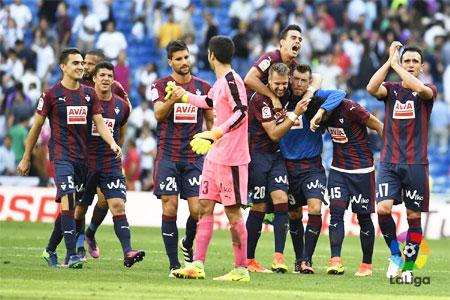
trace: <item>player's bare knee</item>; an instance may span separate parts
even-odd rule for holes
[[[200,218],[206,216],[208,216],[213,215],[214,207],[215,204],[214,201],[206,200],[200,200],[199,203],[199,214]]]
[[[296,210],[294,211],[290,211],[288,212],[289,218],[289,219],[294,220],[298,219],[302,219],[302,210]]]
[[[289,203],[288,202],[288,196],[286,192],[279,190],[271,193],[272,200],[274,205],[279,204]]]
[[[124,199],[117,198],[115,199],[110,199],[108,203],[109,207],[110,210],[113,216],[121,215],[125,214],[125,204],[123,200]]]
[[[391,214],[392,211],[390,206],[385,203],[381,202],[377,204],[377,214],[383,215],[387,215]]]
[[[79,220],[83,219],[87,211],[88,207],[84,205],[76,205],[74,213],[74,218],[75,220]]]
[[[238,205],[232,205],[234,206],[229,206],[225,207],[225,212],[229,221],[230,224],[235,224],[240,220],[242,219],[242,215],[241,213],[240,206]]]
[[[171,197],[169,198],[162,198],[162,210],[164,215],[172,217],[177,215],[178,203],[178,199],[176,198]]]
[[[311,214],[317,215],[321,213],[321,208],[322,202],[318,199],[308,199],[308,213]]]
[[[408,209],[407,210],[407,219],[420,219],[421,217],[421,212],[419,211],[415,211]]]
[[[265,213],[266,211],[266,203],[257,203],[253,204],[253,205],[250,210],[252,211],[263,212]]]

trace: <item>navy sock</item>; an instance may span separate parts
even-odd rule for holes
[[[415,269],[415,262],[417,258],[419,251],[419,247],[423,237],[422,232],[421,221],[420,217],[416,219],[407,219],[409,225],[404,252],[405,256],[405,261],[403,269],[406,270],[411,270]]]
[[[322,223],[321,215],[316,215],[308,214],[308,221],[307,226],[305,232],[305,251],[304,260],[309,262],[312,263],[312,257],[320,234]]]
[[[177,246],[178,240],[178,231],[176,221],[177,217],[171,217],[162,215],[162,224],[161,228],[163,241],[165,246],[166,252],[170,262],[170,267],[177,267],[181,265],[178,259],[178,250]]]
[[[61,214],[59,214],[57,218],[55,220],[53,230],[49,239],[48,244],[46,248],[46,250],[53,252],[55,252],[57,247],[63,238],[61,220]]]
[[[396,235],[396,225],[393,219],[391,214],[386,215],[382,215],[378,214],[378,220],[379,226],[384,238],[386,243],[390,249],[391,253],[391,255],[395,255],[400,256],[400,251]]]
[[[198,220],[194,218],[190,215],[186,223],[186,236],[184,240],[184,246],[188,248],[192,248],[196,233],[197,229],[197,222]]]
[[[249,215],[246,222],[247,236],[247,259],[251,259],[255,258],[255,253],[257,244],[261,234],[262,224],[264,218],[265,212],[254,211],[250,210]]]
[[[281,204],[274,204],[274,218],[273,222],[274,232],[275,248],[275,252],[282,253],[284,252],[288,228],[289,228],[288,207],[287,203]]]
[[[363,254],[363,258],[362,262],[368,264],[372,264],[372,258],[374,246],[375,232],[373,223],[370,214],[358,214],[357,216],[360,227],[360,237],[361,247]]]
[[[129,224],[128,222],[125,214],[121,215],[118,215],[113,217],[114,228],[116,235],[118,238],[121,244],[124,254],[125,256],[132,249],[131,246],[131,237]]]
[[[77,240],[76,245],[77,249],[83,247],[84,247],[85,226],[85,219],[83,216],[82,220],[75,220],[76,224],[76,228]]]
[[[90,237],[92,237],[95,235],[96,231],[103,221],[107,214],[108,210],[100,207],[97,204],[94,209],[91,221],[89,226],[87,230],[86,231],[86,235]]]
[[[304,229],[303,225],[302,218],[298,219],[289,219],[289,230],[292,241],[293,247],[295,254],[296,260],[303,260],[304,244]]]
[[[341,251],[344,238],[345,234],[344,221],[344,216],[346,207],[344,202],[340,201],[332,201],[330,207],[330,212],[331,218],[330,216],[329,236],[331,253],[331,257],[341,257]],[[343,202],[344,206],[340,205]]]
[[[76,236],[75,227],[74,212],[73,210],[67,211],[62,210],[61,215],[61,229],[63,233],[65,243],[67,251],[66,255],[66,259],[67,259],[71,256],[76,254]]]

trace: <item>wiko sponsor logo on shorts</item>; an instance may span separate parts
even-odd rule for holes
[[[402,251],[402,263],[398,268],[410,270],[422,269],[426,264],[428,257],[430,253],[430,249],[428,243],[421,234],[415,233],[414,232],[415,236],[411,236],[411,240],[420,239],[421,241],[419,247],[414,244],[407,244],[406,242],[410,233],[406,231],[401,233],[397,236],[397,240]],[[389,278],[390,284],[408,284],[413,285],[417,287],[421,286],[422,284],[427,285],[431,284],[431,276],[413,276],[413,279],[411,283],[404,282],[402,276],[397,277],[393,278]],[[417,257],[415,261],[410,261],[406,262],[405,259],[412,257],[417,254]],[[395,247],[393,244],[391,247]]]

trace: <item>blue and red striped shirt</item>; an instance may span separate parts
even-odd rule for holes
[[[383,84],[387,90],[387,96],[381,100],[385,102],[385,114],[382,145],[381,156],[381,162],[400,164],[428,164],[427,150],[428,136],[428,126],[434,100],[436,99],[437,91],[436,87],[432,84],[426,84],[433,92],[433,100],[422,100],[417,93],[410,89],[403,87],[401,82],[384,82]]]
[[[122,166],[121,160],[116,158],[116,154],[111,150],[109,145],[101,138],[94,123],[92,121],[88,141],[89,144],[88,149],[89,156],[88,165],[89,170],[94,171],[99,171],[104,173],[121,172]],[[112,99],[108,101],[103,100],[99,100],[103,110],[102,116],[106,125],[110,130],[116,143],[119,144],[121,127],[126,124],[130,113],[130,109],[128,103],[122,98],[117,95],[113,94]]]
[[[128,95],[121,84],[121,83],[116,80],[114,80],[112,86],[112,93],[115,94],[123,99],[127,101],[129,101],[129,99]],[[81,84],[89,86],[93,88],[94,88],[95,83],[91,80],[84,78],[80,80],[80,82]]]
[[[97,114],[101,114],[103,111],[98,98],[94,89],[88,86],[82,85],[76,90],[71,90],[64,87],[61,83],[57,83],[43,93],[39,99],[36,112],[49,119],[51,130],[51,135],[49,143],[49,152],[51,161],[58,160],[62,160],[85,163],[87,158],[87,150],[88,130],[92,121],[92,115]]]
[[[358,104],[348,99],[345,99],[331,114],[325,122],[327,129],[331,136],[333,144],[333,154],[332,167],[347,170],[354,170],[373,167],[373,154],[371,150],[366,126],[367,122],[370,117],[370,113],[364,108]]]
[[[261,94],[255,93],[251,100],[251,104],[249,108],[249,145],[250,153],[267,153],[272,154],[279,150],[279,143],[272,141],[261,123],[277,121],[282,117],[282,114],[274,112],[271,99]]]
[[[201,157],[193,152],[189,144],[195,134],[202,132],[203,128],[204,113],[203,109],[198,108],[188,103],[175,103],[173,109],[164,121],[159,121],[157,127],[157,154],[156,159],[159,160],[165,159],[166,160],[192,163]],[[185,84],[177,84],[189,92],[200,95],[207,95],[211,87],[207,82],[193,75],[191,81]],[[166,94],[165,89],[168,81],[176,81],[170,76],[156,80],[152,85],[152,102],[159,102],[157,101],[165,102],[164,98]]]

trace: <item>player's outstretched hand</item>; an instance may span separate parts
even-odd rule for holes
[[[22,159],[19,163],[17,169],[19,175],[22,176],[27,176],[29,174],[30,168],[31,163],[30,160]]]
[[[190,144],[192,148],[192,149],[196,154],[203,155],[207,153],[212,146],[215,141],[219,139],[223,136],[223,133],[221,129],[217,127],[213,127],[210,131],[205,131],[194,135],[193,139]]]
[[[173,90],[176,85],[174,81],[168,81],[165,88],[166,96],[165,94],[164,100],[166,101],[172,98]]]
[[[320,124],[322,120],[323,114],[324,116],[325,110],[323,109],[321,107],[310,121],[310,130],[314,132],[320,127]]]
[[[115,142],[114,144],[110,146],[111,150],[116,154],[116,158],[120,158],[122,154],[122,150],[120,146],[118,146]]]
[[[304,113],[307,109],[308,105],[311,100],[310,98],[306,98],[302,99],[297,103],[295,108],[294,111],[295,114],[300,115]]]
[[[179,86],[175,86],[173,89],[173,96],[176,100],[181,102],[186,103],[188,102],[188,98],[187,93],[185,89]]]

